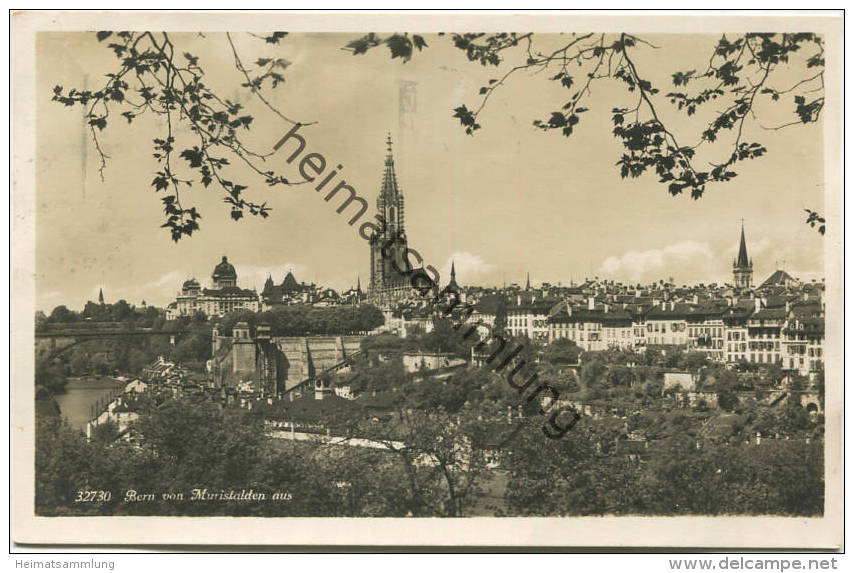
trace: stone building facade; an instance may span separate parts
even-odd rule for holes
[[[269,326],[259,325],[253,329],[245,322],[235,324],[229,337],[215,328],[212,333],[212,358],[209,362],[209,369],[213,382],[217,386],[267,396],[280,396],[302,383],[316,378],[327,371],[342,372],[349,368],[348,361],[361,353],[361,336],[327,336],[289,337],[271,336]]]

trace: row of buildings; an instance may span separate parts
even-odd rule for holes
[[[805,375],[823,369],[825,334],[824,284],[817,282],[764,288],[738,293],[731,287],[703,286],[676,289],[671,285],[625,285],[613,282],[589,281],[583,285],[562,290],[562,297],[549,296],[549,290],[471,292],[475,289],[462,289],[466,302],[456,308],[468,323],[484,325],[480,334],[487,337],[499,324],[509,336],[545,343],[563,339],[571,340],[584,351],[600,351],[614,348],[637,351],[672,348],[704,353],[709,360],[725,363],[747,362],[765,365],[773,364]],[[403,305],[395,311],[387,311],[384,329],[404,337],[420,332],[432,332],[438,309],[422,304]]]
[[[806,375],[822,370],[824,361],[824,282],[803,283],[779,269],[757,286],[753,280],[753,262],[748,256],[744,231],[742,227],[738,256],[733,262],[733,282],[728,285],[678,285],[663,281],[649,285],[628,285],[613,281],[589,280],[580,285],[562,286],[543,285],[533,289],[528,279],[524,287],[514,286],[500,288],[460,287],[452,275],[452,286],[461,300],[469,321],[493,328],[499,323],[508,335],[545,343],[569,339],[586,351],[598,351],[613,348],[639,350],[672,347],[704,353],[709,360],[726,363],[746,362],[764,365],[776,364],[785,369]],[[393,309],[387,309],[385,329],[406,336],[412,332],[431,332],[436,310],[423,296],[400,299]],[[481,335],[488,336],[488,329],[484,327]]]
[[[759,286],[753,286],[753,262],[748,258],[744,230],[742,226],[738,257],[733,264],[733,286],[703,285],[679,288],[668,283],[646,286],[628,286],[613,282],[589,282],[556,300],[529,290],[518,294],[516,303],[507,308],[506,327],[511,335],[549,342],[568,338],[586,351],[611,348],[633,349],[673,346],[704,353],[710,360],[729,363],[744,362],[779,365],[785,369],[807,374],[824,368],[824,284],[815,282],[803,284],[782,270],[778,270]]]
[[[614,348],[638,350],[654,347],[674,347],[705,353],[710,360],[729,363],[746,362],[761,364],[777,364],[785,369],[798,371],[803,374],[820,370],[824,360],[824,309],[820,287],[797,292],[750,298],[708,298],[701,300],[696,295],[689,300],[658,300],[643,296],[629,296],[605,293],[589,296],[585,305],[568,301],[533,300],[507,307],[506,329],[510,334],[544,342],[566,339],[571,340],[587,352]],[[482,312],[478,319],[486,323],[495,322],[495,316]]]

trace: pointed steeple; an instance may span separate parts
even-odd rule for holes
[[[529,291],[531,287],[530,282],[530,274],[528,271],[526,278],[526,283],[525,290],[528,291]]]
[[[389,133],[386,140],[387,148],[381,191],[381,195],[389,195],[393,197],[399,195],[399,190],[396,175],[393,155],[391,134]]]
[[[738,255],[733,265],[733,283],[736,288],[745,289],[751,288],[753,284],[752,280],[753,270],[752,260],[748,258],[744,229],[744,223],[742,218],[742,225]]]
[[[452,259],[452,264],[450,272],[450,278],[448,288],[453,289],[457,289],[459,288],[456,282],[455,263]]]
[[[99,290],[99,296],[98,300],[100,305],[104,305],[105,303],[104,299],[103,290],[101,287]]]
[[[362,292],[360,281],[360,276],[357,275],[357,283],[356,292],[359,294],[363,293]]]
[[[737,267],[746,267],[750,266],[750,261],[748,257],[747,252],[744,229],[744,224],[742,218],[742,223],[740,243],[738,256],[736,264]]]
[[[377,211],[387,224],[387,233],[391,236],[405,236],[404,223],[404,199],[397,180],[392,149],[391,133],[389,133],[386,140],[387,150],[380,193],[377,199]]]

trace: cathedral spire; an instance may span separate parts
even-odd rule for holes
[[[404,264],[407,247],[407,242],[404,224],[404,198],[397,181],[393,156],[391,134],[388,134],[386,141],[387,153],[384,164],[380,190],[376,202],[377,211],[376,218],[381,224],[381,228],[373,237],[371,244],[371,272],[368,292],[371,299],[395,299],[406,295],[411,289],[411,282],[399,270]]]
[[[104,305],[105,303],[104,299],[103,290],[101,287],[99,290],[99,303],[100,305]]]
[[[381,193],[381,195],[387,195],[395,196],[399,195],[399,191],[396,177],[392,146],[391,134],[389,133],[386,140],[387,152],[384,169]]]
[[[391,134],[389,133],[386,140],[387,150],[380,193],[377,200],[377,210],[387,225],[387,229],[390,236],[403,236],[404,232],[404,199],[397,180],[393,155]]]
[[[531,287],[530,282],[530,273],[528,272],[526,276],[526,283],[525,290],[528,291],[529,291]]]

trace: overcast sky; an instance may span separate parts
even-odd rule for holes
[[[478,88],[508,69],[485,68],[470,61],[445,38],[425,36],[429,47],[404,65],[383,47],[358,57],[340,49],[357,34],[293,34],[274,47],[245,34],[235,34],[236,45],[247,63],[266,56],[290,60],[286,83],[268,96],[285,114],[304,122],[318,122],[301,130],[309,151],[321,152],[331,165],[342,164],[341,176],[374,206],[382,174],[386,133],[392,132],[399,181],[406,200],[406,224],[410,245],[446,276],[453,258],[460,284],[523,283],[529,271],[533,282],[567,283],[592,276],[639,283],[672,277],[681,284],[729,280],[743,217],[757,282],[765,279],[783,259],[789,273],[808,279],[822,276],[822,237],[804,224],[804,207],[822,209],[823,183],[821,124],[770,132],[750,123],[744,133],[746,141],[760,141],[769,149],[766,157],[739,165],[739,176],[729,184],[709,186],[702,200],[670,196],[653,175],[622,181],[615,165],[622,146],[611,134],[611,108],[635,104],[622,85],[607,79],[594,85],[586,115],[571,138],[538,131],[530,124],[566,103],[570,92],[548,79],[555,73],[520,73],[492,96],[478,121],[484,126],[473,137],[466,135],[451,112],[458,105],[478,106]],[[308,185],[272,189],[237,166],[231,178],[250,185],[247,197],[273,207],[271,217],[232,222],[219,190],[195,188],[183,197],[202,211],[201,231],[175,245],[164,228],[161,204],[150,184],[158,168],[149,145],[163,127],[153,117],[128,125],[118,116],[104,132],[102,144],[109,157],[103,183],[81,110],[50,102],[53,85],[96,89],[115,65],[115,57],[89,33],[41,33],[37,45],[37,307],[48,311],[59,303],[78,309],[102,287],[107,300],[164,305],[172,300],[182,281],[193,276],[208,284],[213,267],[224,254],[237,267],[239,286],[261,289],[268,272],[279,283],[290,268],[299,280],[348,289],[361,276],[363,288],[368,284],[369,251],[364,241]],[[248,139],[259,150],[268,151],[291,128],[239,88],[241,79],[223,34],[170,34],[177,50],[198,55],[209,85],[246,105],[256,121]],[[639,47],[632,53],[641,73],[667,92],[672,71],[704,68],[717,36],[650,36],[657,48]],[[658,107],[683,140],[696,142],[705,123],[685,120],[663,98]],[[790,101],[774,109],[765,97],[757,106],[760,122],[769,127],[789,120]],[[415,108],[401,121],[399,100],[400,82],[415,82]],[[270,168],[298,180],[296,166],[285,163],[284,148],[270,160]],[[540,36],[543,50],[567,38]],[[178,144],[191,141],[186,133],[178,133]],[[524,57],[515,53],[509,65]]]

